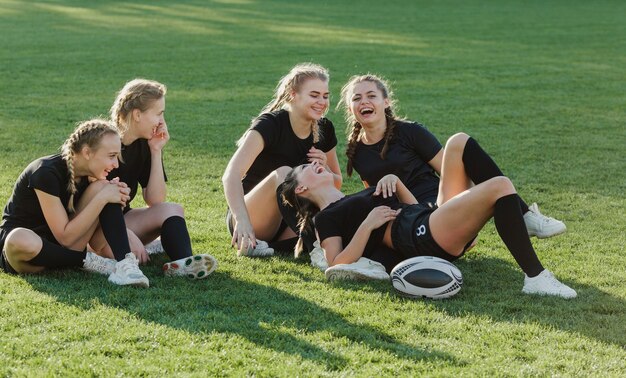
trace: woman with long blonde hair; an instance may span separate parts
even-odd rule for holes
[[[342,181],[341,173],[336,153],[336,138],[333,123],[324,117],[329,107],[328,71],[317,64],[305,63],[297,65],[279,81],[273,100],[266,105],[237,143],[238,147],[227,166],[222,179],[226,199],[228,204],[227,225],[232,238],[232,245],[236,247],[239,254],[259,256],[273,254],[273,249],[267,247],[266,241],[278,249],[294,248],[288,243],[282,245],[277,242],[295,239],[296,216],[281,213],[276,191],[291,168],[308,161],[318,162],[332,172],[334,185],[340,188]],[[314,235],[300,235],[301,244],[297,249],[312,249]]]

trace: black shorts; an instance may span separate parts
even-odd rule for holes
[[[232,236],[234,232],[234,221],[232,213],[228,207],[227,212],[225,218],[225,222],[230,235]],[[277,238],[286,230],[288,226],[284,221],[282,219],[278,230],[271,240],[263,240],[269,243],[276,241]]]
[[[1,252],[0,257],[0,269],[6,273],[13,274],[18,274],[15,270],[9,263],[5,256],[4,246],[6,238],[11,230],[5,230],[4,228],[0,228],[0,248]]]
[[[452,262],[461,256],[453,256],[440,247],[433,238],[430,230],[429,221],[430,215],[436,210],[435,206],[429,206],[421,204],[404,206],[392,225],[391,236],[394,249],[402,254],[407,259],[412,257],[421,256],[435,256]]]

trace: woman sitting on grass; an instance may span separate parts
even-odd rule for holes
[[[346,153],[347,157],[347,172],[350,177],[354,169],[360,176],[366,188],[375,185],[388,173],[398,176],[420,203],[440,203],[438,197],[439,178],[444,150],[436,137],[420,124],[397,118],[393,110],[394,100],[389,85],[377,75],[369,75],[353,76],[342,89],[340,102],[344,107],[349,130],[349,135]],[[536,204],[529,206],[518,196],[524,219],[529,235],[541,238],[547,238],[566,232],[565,223],[541,214]],[[472,161],[463,155],[463,162],[466,166],[466,170],[471,171],[483,182],[485,176],[493,177],[504,175],[494,163],[481,167],[482,161]],[[472,139],[468,144],[476,143]]]
[[[484,180],[465,168],[463,156],[469,154],[471,159],[481,161],[489,158],[479,146],[470,147],[470,138],[465,134],[457,134],[449,139],[444,150],[438,199],[440,203],[439,207],[418,204],[413,195],[395,175],[388,175],[382,178],[376,190],[372,188],[347,197],[334,187],[332,177],[325,168],[315,163],[300,166],[291,171],[287,177],[283,189],[283,197],[286,203],[295,208],[300,216],[302,228],[310,227],[313,217],[319,240],[332,270],[334,265],[354,263],[363,256],[382,263],[389,272],[401,260],[422,255],[439,257],[451,261],[463,255],[472,241],[489,219],[493,217],[499,235],[525,274],[523,292],[529,294],[553,295],[568,298],[576,297],[576,292],[560,282],[547,270],[543,268],[533,248],[526,230],[518,197],[514,187],[509,179],[503,176],[490,177]]]
[[[124,209],[124,215],[132,248],[139,256],[140,263],[148,262],[148,256],[144,245],[160,236],[163,250],[172,261],[163,265],[165,275],[182,276],[198,279],[205,278],[218,267],[216,259],[210,255],[204,254],[193,256],[191,242],[182,206],[176,203],[166,202],[166,178],[162,158],[162,151],[169,139],[169,134],[164,117],[166,87],[159,82],[143,79],[136,79],[127,83],[119,92],[111,108],[111,117],[122,137],[122,158],[118,168],[109,173],[109,177],[117,177],[130,188],[130,197]],[[143,198],[148,207],[131,209],[130,204],[137,192],[139,183],[142,188]],[[102,250],[103,254],[110,255],[110,251]]]
[[[279,81],[274,98],[253,121],[251,126],[237,142],[238,148],[229,162],[222,179],[228,207],[226,222],[234,245],[240,254],[251,256],[264,256],[273,254],[273,248],[268,248],[267,243],[258,241],[269,241],[271,247],[285,250],[294,248],[294,244],[286,241],[295,240],[297,224],[295,214],[281,214],[277,190],[292,167],[308,162],[316,162],[330,172],[334,187],[341,188],[342,179],[335,148],[337,142],[333,124],[324,116],[329,107],[328,72],[319,65],[308,63],[297,65]],[[310,250],[315,237],[301,234],[300,245],[296,247],[297,251],[306,248]]]
[[[48,269],[80,267],[86,270],[109,275],[109,281],[119,285],[132,285],[148,287],[148,280],[138,267],[137,258],[131,253],[121,208],[129,199],[129,188],[117,180],[106,181],[108,173],[117,167],[121,144],[119,134],[107,121],[95,119],[81,123],[63,144],[62,153],[40,158],[29,164],[19,177],[4,211],[0,229],[1,267],[7,273],[38,273]],[[94,236],[103,233],[102,242],[111,250],[115,260],[104,258],[90,252],[85,252],[88,243],[94,240]]]

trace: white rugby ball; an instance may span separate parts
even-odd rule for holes
[[[424,297],[434,299],[441,299],[450,297],[458,293],[461,289],[463,282],[462,273],[455,265],[441,258],[430,256],[418,256],[403,261],[394,267],[390,275],[392,284],[395,290],[405,296],[416,298]]]

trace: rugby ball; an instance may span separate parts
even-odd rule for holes
[[[394,267],[390,275],[392,285],[396,291],[405,296],[416,298],[422,298],[441,299],[450,297],[458,293],[461,289],[463,282],[462,273],[455,265],[441,258],[430,256],[418,256],[403,261]]]

